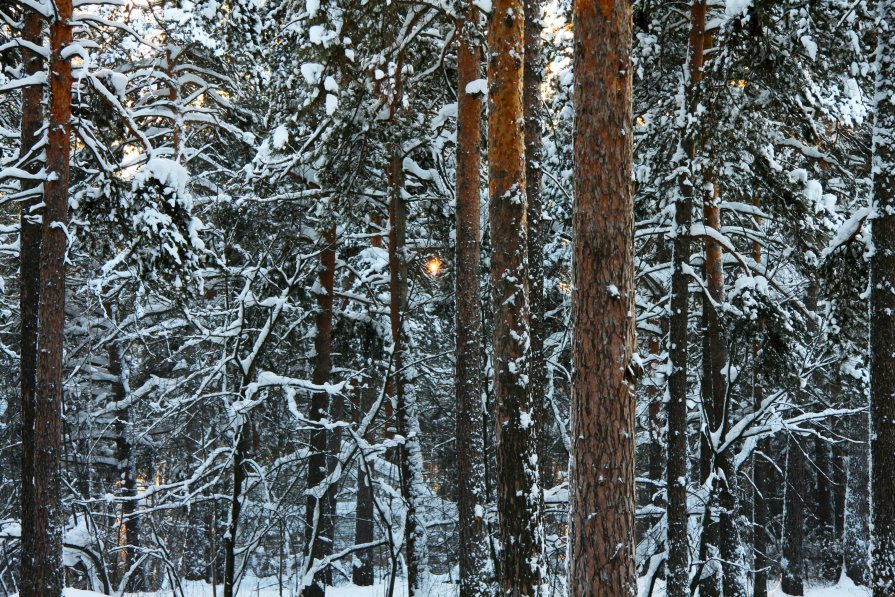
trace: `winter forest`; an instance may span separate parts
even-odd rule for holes
[[[28,597],[774,597],[895,597],[895,0],[0,0],[0,595]]]

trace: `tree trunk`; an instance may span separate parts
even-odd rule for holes
[[[35,394],[33,450],[33,491],[34,507],[29,511],[33,519],[23,522],[23,560],[30,559],[31,565],[24,569],[23,585],[30,593],[22,592],[23,596],[51,597],[61,595],[64,582],[64,569],[62,563],[62,539],[65,517],[61,502],[61,463],[64,329],[65,311],[66,258],[68,247],[69,184],[71,128],[71,92],[72,86],[71,57],[62,55],[73,41],[72,0],[55,0],[56,14],[50,28],[50,112],[47,150],[47,179],[44,185],[44,205],[41,237],[37,359]]]
[[[312,430],[310,434],[311,455],[308,462],[307,483],[305,542],[306,570],[311,570],[317,562],[332,552],[332,532],[329,491],[324,491],[323,485],[329,471],[328,446],[329,430],[319,427]],[[336,261],[336,229],[333,224],[325,230],[322,236],[323,245],[321,249],[318,273],[319,291],[317,295],[315,350],[315,359],[312,377],[313,384],[322,385],[330,381],[331,368],[334,284]],[[327,586],[331,584],[329,566],[315,572],[311,585],[303,587],[301,594],[306,597],[323,597]],[[309,420],[318,422],[329,417],[330,399],[328,392],[320,391],[312,394]]]
[[[707,290],[712,302],[704,301],[707,326],[705,331],[709,350],[703,356],[704,363],[708,365],[704,378],[710,378],[710,394],[703,392],[704,398],[710,397],[711,404],[704,404],[709,431],[713,436],[723,438],[729,428],[729,419],[732,406],[728,389],[728,350],[716,305],[724,304],[725,296],[723,262],[723,251],[720,243],[707,236],[705,240],[705,268]],[[745,568],[737,521],[739,507],[737,473],[733,463],[731,448],[712,455],[714,470],[720,473],[715,476],[718,487],[718,527],[714,536],[721,559],[723,595],[745,595],[746,589]],[[705,226],[721,233],[720,208],[717,193],[717,186],[712,184],[711,190],[704,195],[703,210]]]
[[[484,462],[485,458],[482,411],[482,352],[480,346],[482,327],[480,292],[480,162],[482,95],[466,93],[467,84],[480,78],[481,66],[481,50],[478,32],[479,12],[470,1],[464,17],[458,24],[460,44],[458,50],[458,105],[456,211],[456,367],[455,371],[457,420],[456,437],[458,481],[459,555],[460,597],[484,597],[492,594],[493,569],[490,563],[484,516],[487,501],[484,479]]]
[[[839,542],[839,551],[843,552],[843,539],[845,531],[844,526],[847,485],[847,454],[850,447],[848,443],[840,441],[833,445],[834,493],[834,501],[835,513],[834,518],[835,524],[833,532],[834,541]],[[838,434],[847,433],[848,424],[850,417],[846,417],[837,421],[835,429]]]
[[[721,597],[723,590],[722,582],[723,578],[719,549],[720,529],[714,518],[718,509],[716,505],[719,480],[711,478],[716,466],[716,457],[711,442],[712,433],[715,426],[715,398],[712,356],[713,348],[709,322],[712,310],[708,293],[702,292],[701,297],[702,309],[700,325],[700,333],[702,337],[702,369],[700,383],[701,409],[700,462],[700,484],[704,485],[711,480],[711,491],[704,508],[704,516],[700,541],[699,560],[703,563],[699,579],[700,597]],[[707,267],[703,263],[703,273],[705,278]]]
[[[768,533],[770,518],[767,502],[773,489],[772,482],[773,466],[770,460],[770,442],[767,438],[759,439],[753,455],[753,490],[752,543],[754,576],[753,581],[753,597],[767,597],[769,572],[771,560],[768,554],[770,543]],[[758,413],[764,400],[764,351],[765,323],[762,318],[759,322],[759,337],[753,342],[752,351],[754,361],[753,368],[753,407]],[[762,264],[762,244],[755,240],[752,245],[752,257],[756,264]],[[761,225],[761,218],[755,216],[756,229]],[[760,201],[755,197],[752,203],[760,209]]]
[[[403,370],[405,343],[404,316],[407,309],[408,271],[406,242],[405,244],[407,208],[403,196],[403,158],[396,145],[390,152],[389,175],[391,189],[390,206],[389,256],[390,272],[390,315],[393,346],[393,386],[397,432],[403,440],[399,447],[398,453],[401,476],[401,492],[406,508],[405,533],[408,597],[424,596],[428,577],[428,556],[426,532],[419,517],[424,488],[417,413],[415,397],[406,391],[406,375]]]
[[[754,575],[753,592],[753,597],[768,597],[768,583],[771,561],[768,553],[770,546],[768,526],[770,522],[770,515],[767,504],[772,490],[771,479],[773,465],[767,460],[769,456],[767,452],[768,444],[767,440],[762,440],[759,445],[759,449],[754,458],[754,482],[755,486],[753,506],[753,566],[755,571]]]
[[[867,586],[871,583],[870,566],[870,496],[868,490],[870,485],[869,440],[869,416],[863,412],[850,416],[849,423],[849,442],[847,464],[847,481],[843,545],[845,574],[856,584]]]
[[[21,397],[20,419],[21,423],[21,520],[30,525],[35,518],[34,467],[35,390],[37,365],[37,341],[40,274],[41,224],[34,211],[42,200],[40,187],[35,187],[28,198],[20,203],[20,301],[21,335],[20,369]],[[20,159],[25,161],[26,170],[35,175],[42,166],[32,153],[39,139],[39,130],[44,124],[43,98],[44,92],[42,84],[22,88],[21,143]],[[20,592],[23,597],[32,597],[38,589],[34,584],[37,561],[27,555],[35,553],[34,534],[22,533],[21,581]],[[43,46],[43,20],[37,12],[26,8],[23,19],[22,40],[39,47]],[[22,45],[23,76],[27,77],[42,72],[45,67],[43,57]],[[23,192],[26,183],[22,182]]]
[[[800,596],[804,594],[804,562],[803,558],[805,475],[806,464],[802,449],[792,436],[788,441],[786,464],[785,502],[782,571],[781,588],[786,595]]]
[[[232,488],[228,521],[224,541],[225,562],[224,566],[223,597],[236,597],[236,554],[237,534],[242,505],[242,491],[246,476],[244,468],[244,464],[248,456],[251,445],[251,434],[252,426],[247,414],[245,419],[238,427],[236,432],[232,468]]]
[[[368,476],[366,466],[362,455],[358,461],[356,508],[355,515],[355,546],[370,543],[374,541],[374,504],[373,479]],[[367,549],[356,553],[352,569],[352,582],[358,586],[372,586],[374,582],[373,550]],[[376,397],[376,384],[368,377],[357,392],[358,398],[357,420],[358,424],[373,405]],[[378,351],[374,348],[377,344],[376,330],[372,323],[366,326],[363,349],[366,364],[371,364]]]
[[[631,364],[635,349],[635,288],[633,268],[633,155],[631,49],[632,37],[632,6],[629,0],[610,0],[597,3],[579,0],[574,3],[575,55],[574,104],[575,108],[573,240],[572,347],[571,453],[569,479],[570,513],[568,560],[569,597],[614,597],[636,593],[634,525],[635,502],[634,437],[635,381]]]
[[[541,170],[542,148],[542,111],[541,86],[544,67],[540,36],[542,28],[540,0],[523,0],[525,13],[524,38],[523,101],[526,171],[526,195],[528,204],[527,217],[529,284],[531,362],[530,369],[530,385],[538,435],[538,453],[539,473],[543,487],[552,486],[552,476],[548,468],[548,443],[549,415],[546,405],[546,357],[544,350],[546,327],[544,319],[545,304],[544,289],[544,234],[542,220],[543,205],[541,192],[542,176]]]
[[[680,193],[675,202],[675,233],[673,238],[672,275],[670,301],[668,353],[670,362],[670,374],[668,380],[668,425],[666,478],[668,498],[667,509],[667,542],[666,589],[668,597],[684,597],[689,595],[689,547],[687,497],[686,490],[688,473],[687,410],[689,295],[691,244],[690,230],[695,192],[694,186],[696,173],[693,169],[698,139],[696,128],[689,124],[682,132],[681,142],[686,156],[686,172],[680,183]],[[688,123],[697,108],[696,88],[703,75],[706,0],[694,0],[691,5],[690,29],[688,48],[688,80],[685,85],[685,104],[682,116]]]
[[[542,523],[542,492],[538,476],[536,413],[529,386],[530,364],[529,304],[527,254],[527,218],[523,97],[522,90],[524,46],[524,9],[522,0],[497,0],[493,3],[488,29],[489,67],[488,71],[489,95],[488,149],[490,190],[489,216],[492,243],[491,276],[494,313],[493,348],[494,388],[496,408],[497,486],[501,549],[500,582],[502,594],[533,596],[538,593],[544,572],[544,543]]]
[[[822,436],[815,436],[814,441],[815,466],[817,478],[815,486],[815,501],[817,509],[816,513],[818,526],[818,538],[820,561],[820,573],[823,580],[832,583],[837,580],[841,569],[841,557],[837,543],[834,539],[835,523],[835,495],[833,479],[834,475],[831,446]]]
[[[892,355],[895,344],[895,235],[895,43],[891,40],[895,32],[895,0],[879,0],[878,5],[876,112],[873,137],[874,217],[872,223],[873,255],[871,259],[871,336],[870,340],[871,400],[871,444],[872,566],[874,597],[891,597],[895,592],[895,478],[892,472],[895,468],[895,360]]]
[[[118,475],[121,486],[121,493],[124,500],[121,504],[119,542],[125,545],[123,556],[119,559],[118,574],[118,582],[124,579],[137,559],[137,549],[139,541],[139,521],[135,515],[138,505],[136,499],[138,495],[137,480],[135,474],[135,456],[133,448],[129,406],[122,406],[128,395],[128,372],[125,366],[119,342],[114,342],[108,349],[109,373],[114,379],[112,383],[112,395],[118,406],[115,425],[116,445],[116,458],[118,462]],[[125,590],[142,590],[143,585],[142,571],[137,568],[128,580]]]

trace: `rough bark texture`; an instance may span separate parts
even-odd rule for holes
[[[37,337],[40,272],[41,225],[34,210],[41,201],[40,188],[34,188],[30,197],[20,203],[20,295],[21,329],[20,369],[21,397],[20,417],[21,423],[21,521],[34,521],[34,453],[31,448],[34,444],[35,389],[37,364]],[[36,85],[22,88],[21,142],[20,159],[26,160],[28,172],[35,173],[40,170],[41,164],[33,158],[34,148],[39,139],[38,132],[44,121],[43,98],[43,86]],[[22,541],[21,580],[20,592],[23,597],[36,595],[33,583],[36,561],[27,554],[34,554],[33,534],[23,532]],[[36,12],[26,9],[24,13],[22,39],[38,46],[43,46],[43,20]],[[22,46],[23,75],[28,77],[44,70],[44,62],[40,55]]]
[[[500,554],[501,592],[506,595],[535,595],[542,581],[544,556],[541,504],[542,496],[538,473],[536,415],[529,388],[530,360],[529,303],[527,255],[527,217],[522,79],[524,50],[524,10],[522,0],[497,0],[493,4],[488,27],[489,69],[489,111],[488,144],[490,194],[489,213],[492,248],[491,275],[494,315],[493,343],[498,510],[500,518]]]
[[[308,462],[306,508],[305,553],[309,561],[308,569],[331,553],[332,547],[330,502],[321,485],[325,480],[329,470],[327,454],[330,431],[323,428],[317,428],[311,431],[310,441],[311,455]],[[313,384],[323,385],[329,382],[332,365],[333,298],[336,260],[336,226],[329,226],[322,235],[323,244],[318,271],[319,292],[317,298],[315,357],[312,379]],[[329,417],[330,397],[327,392],[315,392],[312,396],[309,417],[311,421],[320,421]],[[314,573],[314,583],[302,589],[302,595],[309,597],[324,597],[325,587],[330,584],[329,567]]]
[[[768,597],[768,584],[771,561],[768,552],[770,544],[768,527],[770,520],[770,516],[767,505],[767,500],[772,490],[771,477],[773,464],[769,462],[766,450],[767,444],[760,445],[754,460],[754,480],[755,486],[753,506],[753,549],[754,565],[753,597]]]
[[[804,594],[804,561],[802,556],[804,540],[804,507],[806,463],[802,449],[795,438],[790,438],[788,443],[786,465],[785,510],[783,542],[783,552],[781,588],[787,595],[799,596]]]
[[[698,139],[696,132],[691,126],[682,131],[682,143],[688,163],[688,174],[681,180],[680,193],[675,206],[675,233],[673,241],[672,272],[669,323],[669,355],[671,372],[669,378],[667,458],[667,490],[668,496],[667,515],[668,525],[667,536],[668,558],[666,568],[666,590],[669,597],[684,597],[689,595],[689,548],[686,486],[688,474],[687,409],[689,290],[690,275],[688,271],[691,252],[690,228],[693,208],[695,174],[692,170]],[[682,116],[689,121],[689,115],[695,113],[696,105],[695,89],[701,79],[704,60],[704,47],[706,6],[704,0],[696,0],[691,5],[691,18],[688,51],[688,80],[685,87],[685,104]]]
[[[869,440],[869,416],[863,412],[849,417],[849,443],[847,463],[847,486],[845,502],[845,514],[843,544],[845,574],[857,584],[867,586],[871,581],[869,560],[870,548],[870,497],[867,490],[870,485]]]
[[[391,151],[389,170],[391,192],[390,203],[389,259],[390,267],[390,317],[393,346],[393,386],[397,433],[404,439],[398,450],[401,477],[401,492],[406,506],[405,535],[408,597],[424,596],[428,573],[428,556],[426,532],[418,517],[423,490],[422,461],[419,440],[419,424],[416,411],[415,397],[406,392],[406,375],[403,370],[405,337],[403,318],[407,308],[408,277],[407,250],[405,241],[407,208],[403,195],[403,181],[402,156],[395,146]]]
[[[874,597],[890,597],[895,594],[895,477],[895,415],[895,242],[895,42],[891,39],[895,31],[895,0],[881,0],[877,3],[878,45],[876,108],[873,143],[874,209],[872,235],[875,251],[871,259],[871,337],[870,341],[871,397],[871,441],[872,567]]]
[[[834,541],[835,521],[835,494],[833,481],[834,475],[831,446],[823,437],[818,436],[814,437],[814,448],[816,472],[815,497],[817,523],[818,527],[816,540],[819,546],[820,558],[820,573],[823,580],[830,583],[836,582],[841,571],[841,554],[838,548],[838,542]]]
[[[834,517],[835,523],[833,534],[834,540],[839,542],[839,551],[842,556],[843,545],[845,514],[845,508],[847,488],[847,456],[850,445],[845,442],[837,442],[833,447],[834,494],[834,501],[835,513]],[[837,421],[835,428],[838,433],[842,434],[847,432],[850,417],[846,417]]]
[[[706,284],[709,296],[704,299],[704,315],[706,324],[703,360],[704,376],[703,407],[707,424],[704,431],[715,437],[724,437],[729,428],[729,416],[731,408],[727,377],[728,351],[717,307],[725,301],[723,251],[720,243],[707,236],[704,242]],[[730,449],[718,453],[712,452],[710,456],[717,486],[718,527],[711,535],[721,559],[722,585],[724,595],[745,595],[746,583],[742,547],[736,522],[739,510],[737,472],[733,464]],[[717,188],[713,183],[712,190],[704,194],[703,209],[705,227],[721,232],[720,208],[717,193]],[[703,445],[711,445],[707,440]]]
[[[493,592],[491,584],[493,573],[490,561],[483,514],[487,501],[485,493],[484,464],[485,455],[482,412],[483,368],[481,347],[482,321],[480,294],[480,158],[482,102],[481,95],[466,93],[467,84],[480,78],[482,54],[478,32],[479,12],[469,1],[464,18],[459,22],[457,168],[456,197],[456,366],[455,370],[457,422],[456,436],[458,487],[460,597],[490,596]]]
[[[41,237],[37,367],[36,372],[33,450],[33,475],[34,507],[31,511],[32,519],[22,525],[23,535],[30,535],[24,543],[30,551],[23,553],[23,559],[31,559],[32,566],[25,570],[30,576],[22,582],[34,596],[54,597],[62,594],[64,575],[62,563],[62,535],[65,516],[61,504],[61,463],[64,321],[66,266],[70,160],[72,75],[70,58],[63,57],[63,53],[72,42],[72,0],[55,0],[56,15],[50,27],[50,110],[47,155],[48,180],[44,184],[44,206]]]
[[[355,519],[355,546],[374,542],[374,500],[373,485],[363,458],[358,459],[357,489]],[[358,586],[372,586],[374,582],[374,564],[372,550],[366,549],[357,553],[353,561],[352,572],[352,582]],[[376,397],[376,384],[368,377],[357,391],[358,401],[357,422],[360,422],[373,405]],[[369,367],[379,350],[375,326],[370,324],[366,326],[363,346],[364,356]],[[373,437],[369,434],[364,438],[369,441]]]
[[[632,7],[630,0],[608,0],[600,2],[578,0],[574,3],[575,59],[574,103],[575,107],[573,237],[572,346],[573,372],[571,416],[572,451],[569,477],[570,513],[567,586],[572,597],[619,597],[636,593],[634,550],[635,473],[634,468],[634,381],[630,367],[635,347],[634,309],[632,164],[633,160],[631,51]]]
[[[523,105],[526,169],[526,194],[528,205],[527,217],[531,354],[530,384],[538,431],[538,452],[539,472],[544,488],[552,484],[552,475],[548,468],[548,443],[549,415],[546,403],[546,356],[543,351],[546,329],[544,318],[544,234],[542,220],[543,205],[541,192],[542,178],[541,166],[542,154],[542,109],[541,86],[544,69],[540,36],[542,29],[540,0],[523,0],[525,15],[524,36]]]

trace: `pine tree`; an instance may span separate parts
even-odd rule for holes
[[[804,562],[803,556],[804,542],[804,520],[805,474],[806,465],[802,446],[798,445],[796,438],[790,438],[787,443],[786,454],[783,548],[783,556],[781,588],[787,595],[804,595]]]
[[[69,198],[72,104],[72,60],[69,46],[73,43],[72,0],[55,0],[55,13],[50,25],[49,96],[49,113],[46,163],[47,179],[44,185],[40,262],[40,282],[38,307],[37,346],[33,450],[33,467],[34,503],[31,513],[34,518],[23,525],[23,532],[32,536],[24,543],[31,549],[22,556],[32,560],[34,567],[22,570],[29,575],[24,584],[42,597],[61,596],[64,582],[62,547],[64,516],[62,505],[61,480],[63,382],[63,352],[65,317],[66,260],[69,246]]]
[[[497,458],[497,505],[500,529],[500,585],[503,595],[536,596],[543,579],[544,542],[541,515],[542,492],[538,476],[536,412],[531,400],[530,381],[530,344],[524,118],[522,89],[524,49],[524,8],[522,0],[499,0],[493,4],[488,26],[488,102],[488,152],[490,191],[489,218],[492,248],[491,265],[492,298],[494,307],[493,354]]]
[[[877,5],[877,49],[875,105],[876,110],[873,134],[873,207],[872,234],[874,250],[871,260],[870,323],[871,415],[872,561],[873,597],[886,597],[895,593],[895,499],[895,477],[891,474],[895,465],[895,360],[891,357],[895,342],[895,235],[895,44],[891,41],[895,31],[895,1],[881,0]]]
[[[525,21],[524,30],[523,101],[523,116],[525,120],[526,196],[528,204],[527,220],[530,309],[531,359],[530,385],[539,433],[538,438],[538,458],[541,481],[546,489],[552,476],[548,471],[548,461],[547,454],[549,421],[546,406],[545,386],[546,382],[546,356],[544,346],[546,330],[544,284],[544,237],[542,187],[542,125],[544,121],[541,92],[544,67],[540,36],[543,27],[540,0],[524,0]]]
[[[635,324],[634,309],[632,163],[633,157],[631,31],[632,4],[627,0],[597,2],[577,0],[574,5],[575,53],[575,157],[573,231],[572,359],[573,369],[571,436],[572,444],[569,479],[570,507],[568,582],[569,595],[585,597],[635,595],[636,587],[634,564],[634,388]]]
[[[33,521],[35,516],[34,463],[36,390],[38,313],[40,281],[41,228],[38,207],[41,202],[39,188],[26,189],[24,182],[22,188],[24,199],[20,204],[20,240],[19,259],[21,339],[20,360],[21,410],[21,521]],[[31,174],[37,174],[41,168],[36,153],[40,138],[39,131],[44,124],[43,85],[30,85],[22,90],[20,136],[20,159]],[[34,583],[38,561],[29,554],[35,553],[34,534],[22,533],[21,585],[20,593],[29,597],[34,596],[38,588]],[[35,47],[42,48],[44,40],[44,19],[34,10],[26,8],[23,15],[22,40]],[[45,65],[40,53],[22,45],[23,76],[36,76],[44,71]]]
[[[489,558],[484,515],[487,500],[484,481],[484,462],[485,456],[482,409],[483,386],[481,341],[482,325],[480,290],[480,167],[482,92],[474,87],[481,77],[481,42],[478,30],[479,14],[475,4],[460,5],[463,17],[458,20],[458,86],[456,193],[456,366],[455,371],[457,428],[456,432],[458,489],[460,597],[484,597],[491,594],[493,570]]]
[[[668,572],[667,589],[669,597],[684,597],[689,591],[689,550],[687,488],[688,469],[687,416],[689,297],[691,242],[690,229],[698,172],[695,167],[698,136],[696,126],[691,121],[698,105],[697,90],[702,77],[704,59],[706,8],[705,0],[693,0],[691,4],[690,23],[684,102],[679,119],[684,125],[681,135],[682,156],[685,161],[678,197],[675,202],[671,289],[668,344],[669,366],[668,435],[666,479],[668,496],[667,515]]]
[[[334,538],[330,500],[326,499],[329,492],[323,484],[329,472],[328,461],[328,440],[332,432],[320,423],[329,419],[330,397],[328,391],[315,391],[312,398],[309,418],[320,426],[311,431],[310,445],[313,451],[308,462],[305,545],[306,570],[314,569],[313,582],[302,590],[302,595],[309,597],[323,597],[331,581],[329,566],[322,566],[318,563],[332,552]],[[332,341],[334,288],[337,248],[337,234],[335,225],[327,225],[321,236],[320,262],[318,268],[318,285],[315,346],[315,360],[311,383],[320,386],[329,383],[332,367]]]

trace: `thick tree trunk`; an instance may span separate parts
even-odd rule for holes
[[[305,540],[306,571],[313,568],[316,562],[323,559],[332,552],[332,530],[329,491],[324,491],[323,485],[329,471],[328,446],[330,431],[324,428],[314,428],[310,435],[311,454],[308,462],[307,483]],[[327,228],[322,235],[323,246],[321,250],[318,272],[319,291],[317,297],[315,349],[315,359],[312,377],[313,384],[322,385],[330,381],[332,362],[333,299],[336,261],[336,229],[334,225]],[[331,584],[329,566],[315,572],[312,584],[301,589],[304,597],[323,597],[327,586]],[[316,422],[329,418],[330,395],[323,391],[312,394],[309,419]]]
[[[858,413],[849,418],[849,442],[847,462],[847,480],[843,545],[845,574],[856,584],[867,586],[871,583],[870,564],[870,496],[867,490],[870,486],[869,439],[869,415],[862,413]]]
[[[408,597],[424,597],[428,581],[428,555],[426,531],[419,516],[424,495],[424,484],[419,435],[419,426],[415,397],[406,391],[406,375],[403,370],[405,343],[404,316],[407,309],[408,276],[407,251],[405,240],[407,209],[403,196],[403,161],[398,147],[392,147],[390,154],[389,175],[391,188],[390,207],[389,257],[390,269],[390,315],[393,346],[393,386],[397,432],[403,439],[398,451],[401,474],[401,490],[406,509],[405,533]]]
[[[691,242],[690,230],[693,208],[695,178],[697,174],[693,169],[698,139],[697,131],[691,125],[682,131],[682,145],[687,159],[686,172],[680,183],[680,194],[676,201],[673,246],[668,349],[670,364],[668,410],[667,462],[666,473],[668,499],[667,510],[667,540],[666,589],[668,597],[684,597],[689,595],[689,548],[687,498],[686,489],[688,474],[687,412],[689,301]],[[685,105],[681,116],[688,123],[697,106],[696,88],[703,75],[706,0],[694,0],[691,5],[691,17],[688,50],[688,80],[685,85]]]
[[[542,520],[542,491],[538,475],[536,413],[530,393],[530,349],[527,250],[527,216],[523,103],[524,9],[522,0],[497,0],[493,4],[488,27],[489,69],[489,111],[488,144],[490,195],[489,216],[492,242],[491,275],[494,315],[493,348],[494,387],[496,407],[497,487],[500,524],[501,589],[503,594],[532,596],[538,593],[544,571],[544,552]]]
[[[24,558],[32,564],[22,571],[29,576],[23,579],[23,596],[53,597],[61,595],[64,581],[64,569],[62,563],[62,537],[65,518],[61,502],[61,462],[65,285],[68,242],[69,190],[71,123],[71,92],[72,86],[71,57],[64,55],[73,38],[72,13],[72,0],[55,0],[56,14],[50,28],[50,112],[47,150],[47,179],[44,185],[44,205],[41,237],[37,348],[33,448],[33,491],[34,507],[30,511],[32,519],[22,523]]]
[[[827,582],[835,582],[840,574],[842,561],[837,542],[834,540],[835,522],[835,495],[833,479],[834,475],[831,445],[822,437],[817,435],[814,439],[815,469],[816,473],[815,496],[817,523],[817,542],[819,546],[820,564],[820,572],[823,580]]]
[[[834,541],[839,542],[839,551],[843,553],[843,545],[847,483],[847,457],[849,446],[846,442],[840,442],[833,445],[834,499],[834,528],[833,533]],[[837,421],[835,429],[837,433],[847,433],[847,427],[850,417],[846,417]]]
[[[544,234],[542,220],[543,203],[541,193],[542,175],[541,171],[542,147],[542,110],[541,85],[544,68],[540,36],[542,30],[541,11],[541,0],[523,0],[525,13],[524,38],[523,101],[526,171],[526,194],[528,205],[527,217],[531,354],[530,385],[538,433],[538,454],[539,472],[543,487],[549,487],[552,483],[552,476],[548,469],[548,433],[550,416],[546,404],[546,357],[544,350],[546,327],[544,319],[545,300],[544,293]]]
[[[369,544],[374,541],[374,504],[373,479],[369,477],[364,461],[359,457],[358,462],[356,507],[355,516],[355,545]],[[356,553],[352,569],[352,582],[359,586],[372,586],[374,582],[373,550],[366,549]],[[376,384],[368,377],[357,391],[358,401],[357,422],[360,422],[373,405],[376,397]],[[371,364],[378,353],[376,330],[372,323],[366,326],[363,348],[363,353],[367,364]]]
[[[876,106],[873,140],[874,212],[872,235],[875,250],[871,259],[871,337],[870,341],[871,399],[871,437],[872,568],[874,597],[890,597],[895,594],[895,477],[895,361],[892,354],[895,346],[895,40],[895,0],[880,0],[877,4],[878,48]]]
[[[723,251],[720,243],[707,236],[705,240],[705,266],[706,284],[710,301],[704,300],[706,328],[705,332],[707,341],[703,346],[709,349],[703,354],[704,368],[704,382],[709,381],[710,391],[703,393],[705,415],[708,424],[705,432],[722,439],[729,429],[729,420],[731,408],[727,377],[728,359],[727,343],[722,330],[717,306],[725,301],[723,261]],[[717,541],[716,547],[721,558],[722,584],[724,595],[745,595],[746,589],[745,568],[737,521],[739,507],[737,473],[732,460],[731,449],[711,454],[717,487],[718,509],[718,525],[711,537]],[[721,224],[717,188],[713,183],[712,190],[704,195],[703,212],[705,227],[721,232]]]
[[[480,343],[482,332],[482,318],[480,296],[480,164],[482,96],[466,92],[467,85],[481,77],[481,43],[478,32],[479,13],[470,1],[464,17],[458,24],[460,44],[458,50],[458,105],[456,211],[456,367],[455,371],[457,420],[456,436],[458,487],[460,597],[484,597],[492,594],[493,571],[490,562],[484,516],[486,503],[484,471],[484,422],[482,416],[482,354]]]
[[[771,561],[768,552],[770,546],[768,526],[770,522],[770,515],[768,510],[767,501],[772,491],[771,478],[773,464],[767,461],[767,440],[762,440],[754,460],[754,482],[755,486],[753,506],[753,562],[754,572],[753,597],[768,597],[768,584]]]
[[[635,347],[635,288],[633,268],[633,200],[632,173],[633,155],[631,50],[632,36],[632,6],[630,0],[576,1],[573,7],[575,39],[574,70],[574,102],[575,106],[573,239],[572,352],[571,453],[569,479],[570,511],[568,562],[568,588],[570,597],[616,597],[636,594],[634,523],[635,502],[634,431],[635,381],[631,367]]]
[[[20,410],[21,432],[21,521],[33,521],[35,517],[34,464],[35,391],[37,364],[37,342],[40,269],[41,223],[35,210],[42,200],[39,187],[34,187],[27,199],[20,203],[20,282],[21,358],[20,362],[21,404]],[[39,139],[39,130],[44,124],[43,98],[44,90],[42,85],[25,86],[22,91],[21,138],[20,159],[25,160],[27,172],[37,173],[42,167],[32,154]],[[23,533],[22,540],[21,581],[20,592],[23,597],[33,597],[37,589],[32,583],[35,577],[37,561],[27,554],[34,554],[33,533]],[[43,46],[43,20],[37,12],[25,8],[23,20],[22,39],[38,47]],[[42,56],[22,45],[23,76],[27,77],[42,72],[45,67]],[[23,192],[27,189],[23,181]]]
[[[784,526],[781,588],[786,595],[799,596],[804,595],[804,561],[803,557],[804,535],[804,499],[806,494],[805,473],[806,464],[802,448],[797,443],[796,438],[790,438],[787,447]]]

